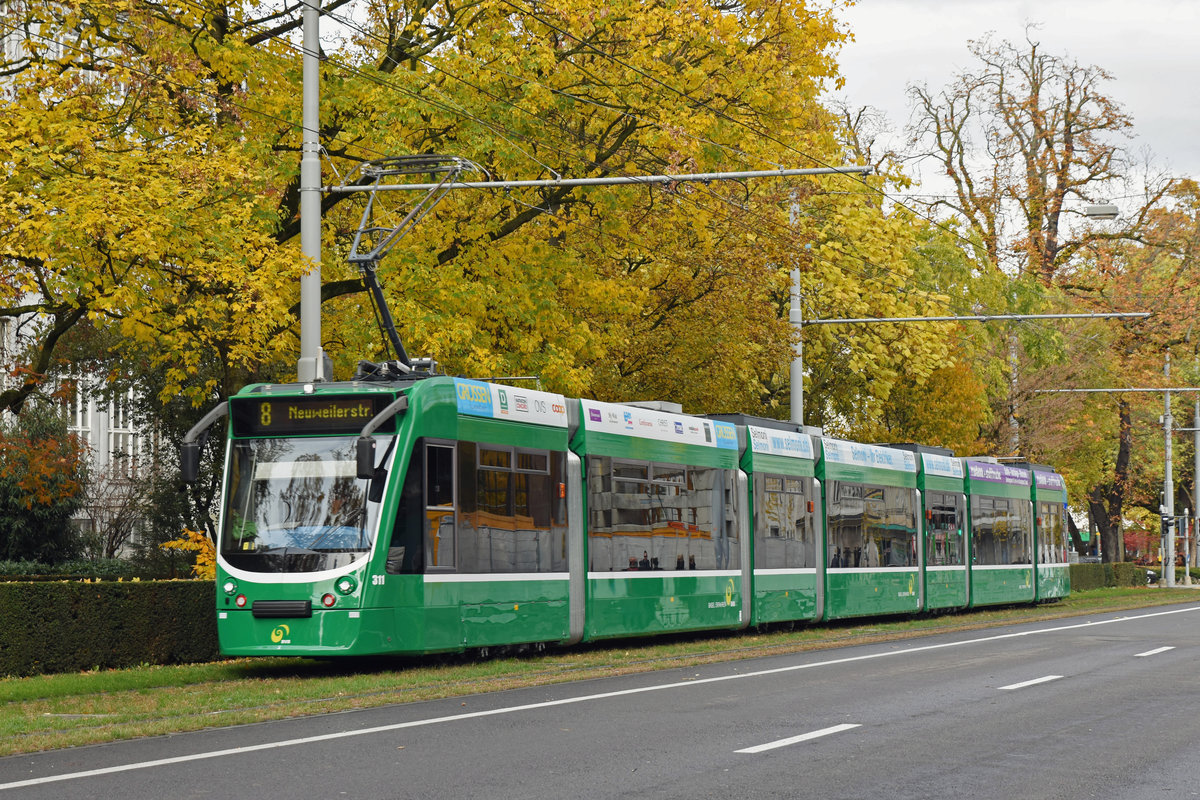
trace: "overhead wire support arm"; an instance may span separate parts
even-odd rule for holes
[[[481,169],[466,159],[438,156],[399,156],[364,163],[346,179],[353,182],[360,176],[374,181],[354,186],[355,191],[367,191],[369,195],[351,245],[348,262],[358,267],[380,316],[380,322],[400,362],[405,369],[412,367],[412,363],[403,345],[376,274],[377,265],[411,229],[443,199],[452,183],[465,171],[473,171]],[[390,186],[381,184],[382,180],[425,174],[442,176],[440,181],[426,185],[425,194],[397,225],[372,225],[377,192]],[[365,246],[371,246],[369,251],[362,251]]]
[[[866,174],[873,171],[872,166],[849,166],[683,174],[677,175],[614,176],[587,178],[561,178],[529,180],[492,180],[465,182],[457,180],[466,171],[486,173],[483,168],[465,158],[436,155],[411,155],[384,158],[363,163],[338,186],[323,186],[321,192],[337,194],[365,192],[369,195],[348,256],[348,262],[358,267],[380,316],[380,321],[404,371],[409,371],[413,366],[403,346],[376,274],[377,265],[403,237],[441,201],[449,191],[456,189],[507,190],[525,188],[554,188],[625,185],[670,185],[686,182],[704,182],[840,174]],[[379,225],[372,222],[378,193],[386,191],[421,191],[425,193],[397,225]],[[435,179],[420,184],[403,180],[418,175],[429,175]]]

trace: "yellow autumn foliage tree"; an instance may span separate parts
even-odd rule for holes
[[[204,532],[189,529],[185,529],[179,538],[164,543],[159,546],[165,550],[174,550],[194,554],[195,561],[192,567],[194,577],[204,580],[215,580],[216,560],[215,547],[212,540]]]
[[[7,282],[0,315],[38,311],[48,322],[29,359],[34,374],[51,370],[57,340],[83,317],[123,333],[123,354],[166,370],[164,397],[185,393],[199,402],[234,391],[239,380],[288,372],[297,351],[298,201],[300,62],[297,10],[218,0],[171,2],[66,0],[40,8],[10,3],[4,21],[30,30],[33,55],[4,65],[15,81],[3,114],[14,123],[0,134],[0,159],[9,169],[0,194],[1,256],[25,277]],[[378,270],[410,354],[436,357],[446,371],[477,376],[538,375],[544,388],[611,399],[654,397],[681,400],[689,411],[781,411],[794,336],[787,322],[788,272],[803,270],[806,302],[820,316],[902,315],[943,305],[940,293],[912,286],[913,220],[881,208],[878,186],[838,176],[671,186],[459,192],[451,195],[382,261]],[[576,0],[486,0],[466,5],[423,0],[326,1],[321,121],[326,183],[383,154],[442,153],[470,159],[494,178],[576,177],[722,171],[840,164],[848,158],[822,94],[838,84],[836,49],[846,35],[832,7],[800,0],[617,0],[601,7]],[[886,399],[901,375],[929,376],[953,361],[943,331],[883,327],[850,333],[825,329],[807,341],[816,422],[847,428],[870,422],[848,414],[860,399]],[[325,196],[323,342],[344,379],[359,358],[385,355],[358,276],[343,260],[363,206],[361,196]],[[399,193],[382,202],[378,219],[402,216],[410,199]],[[5,395],[5,406],[18,407],[24,395]]]

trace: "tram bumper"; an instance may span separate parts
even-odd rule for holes
[[[250,610],[220,610],[217,614],[217,630],[220,653],[230,656],[303,656],[372,655],[397,651],[397,643],[393,641],[394,613],[392,609],[313,609],[310,616],[257,616]]]

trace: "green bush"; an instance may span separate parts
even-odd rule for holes
[[[20,676],[152,664],[194,663],[214,660],[218,654],[215,620],[215,589],[212,581],[119,581],[92,582],[80,581],[0,583],[0,675]]]
[[[112,580],[123,579],[160,580],[191,576],[190,565],[186,564],[187,558],[174,558],[179,564],[172,563],[171,556],[154,560],[144,559],[108,558],[71,560],[53,564],[35,561],[0,561],[0,581],[11,580],[54,580],[87,578]]]
[[[1070,585],[1072,591],[1083,591],[1102,588],[1107,585],[1104,567],[1109,565],[1097,563],[1070,564]]]
[[[1115,586],[1128,587],[1145,586],[1147,582],[1147,569],[1132,562],[1119,562],[1112,564],[1115,577]]]
[[[53,565],[35,561],[0,561],[0,581],[7,580],[86,578],[115,580],[119,578],[127,579],[148,577],[130,561],[115,559],[79,560],[66,561]]]
[[[1146,568],[1130,562],[1119,562],[1117,563],[1083,563],[1070,565],[1070,578],[1072,591],[1083,591],[1107,587],[1146,586]]]

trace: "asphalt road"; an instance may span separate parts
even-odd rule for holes
[[[717,665],[321,716],[0,759],[0,798],[370,798],[894,798],[1101,798],[1105,800],[1200,797],[1200,664],[1200,605],[1188,604]]]

